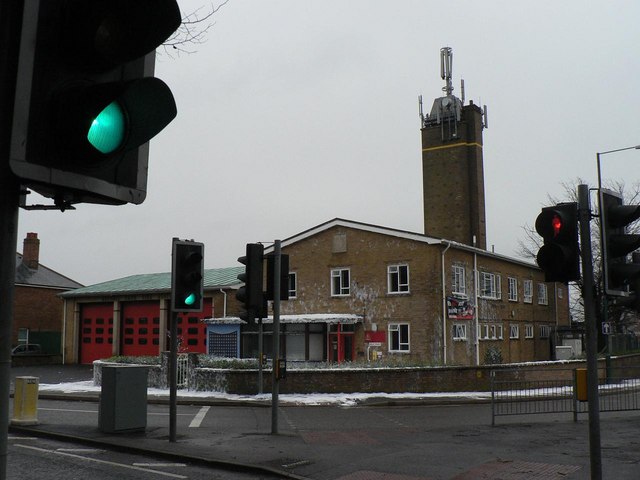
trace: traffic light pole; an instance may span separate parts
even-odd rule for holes
[[[279,293],[274,295],[273,306],[273,347],[272,370],[272,434],[278,434],[278,424],[279,380],[278,376],[280,352],[280,303],[281,301]],[[274,247],[274,292],[280,292],[281,248],[281,240],[275,240]]]
[[[594,283],[590,225],[591,217],[589,190],[588,185],[580,184],[578,188],[578,212],[580,227],[583,286],[583,293],[586,329],[587,377],[587,388],[589,423],[589,436],[591,480],[602,480],[601,446],[599,411],[598,386],[597,341],[598,332],[597,319],[594,298]]]
[[[10,387],[11,352],[11,331],[13,315],[16,257],[17,236],[20,186],[13,175],[3,173],[0,177],[0,252],[3,259],[0,263],[0,480],[6,480],[7,469],[9,409]]]
[[[178,313],[171,310],[170,331],[170,344],[168,372],[169,380],[169,441],[174,444],[177,440],[177,343],[177,327]]]
[[[20,183],[9,171],[9,154],[11,139],[11,131],[18,49],[20,33],[21,2],[0,2],[0,42],[3,46],[0,50],[0,254],[2,258],[0,265],[0,480],[7,479],[9,410],[10,399],[11,339],[15,285],[17,236],[19,212]]]

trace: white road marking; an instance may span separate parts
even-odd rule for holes
[[[128,469],[152,473],[163,476],[181,479],[188,479],[188,477],[181,475],[149,469],[125,464],[92,458],[65,452],[45,449],[27,445],[18,445],[16,447],[33,450],[44,453],[56,454],[96,463]]]
[[[189,426],[191,428],[199,428],[203,420],[210,408],[210,406],[203,406],[196,415],[191,422]]]
[[[134,466],[143,467],[186,467],[187,465],[188,464],[180,463],[133,463]]]
[[[101,453],[105,451],[105,450],[98,449],[84,448],[60,448],[56,449],[57,452],[76,453],[83,453],[87,454],[94,453]]]
[[[13,436],[9,436],[6,438],[10,441],[20,441],[39,440],[39,437],[29,437]]]

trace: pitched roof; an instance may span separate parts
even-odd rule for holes
[[[439,245],[452,247],[468,251],[482,256],[495,258],[500,260],[522,265],[526,267],[538,269],[539,267],[529,261],[511,257],[453,241],[429,236],[425,234],[381,226],[339,218],[335,218],[287,238],[281,241],[281,246],[285,247],[335,227],[343,227],[406,239],[429,245]],[[265,247],[265,253],[270,253],[274,250],[273,246]]]
[[[149,274],[139,274],[92,285],[60,294],[64,298],[71,298],[87,296],[115,296],[125,294],[169,293],[171,289],[171,276],[169,272]],[[244,272],[244,266],[213,269],[205,269],[204,274],[204,290],[223,288],[232,288],[239,287],[241,283],[237,278],[238,274]]]
[[[22,261],[24,256],[16,252],[16,263],[15,284],[19,285],[43,287],[59,289],[76,289],[83,286],[83,285],[39,263],[37,269],[28,268]]]

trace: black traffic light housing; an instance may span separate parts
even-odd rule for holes
[[[146,197],[148,141],[176,117],[176,105],[169,87],[154,76],[155,50],[180,25],[181,17],[176,0],[24,0],[10,151],[10,168],[25,186],[54,199],[59,206],[84,202],[108,204],[142,203]]]
[[[280,254],[280,291],[279,300],[289,300],[289,255],[285,254]],[[271,254],[266,255],[267,261],[267,277],[266,300],[275,300],[275,261],[275,254],[271,253]]]
[[[171,306],[173,312],[200,312],[203,308],[204,284],[204,244],[197,242],[174,239],[172,249],[171,295]]]
[[[545,273],[545,282],[561,282],[565,283],[580,279],[580,254],[578,240],[578,228],[577,203],[563,203],[553,206],[543,208],[536,220],[535,227],[537,232],[543,239],[544,243],[537,255],[537,263]]]
[[[628,254],[640,247],[640,234],[626,234],[627,227],[640,217],[640,205],[624,205],[622,195],[607,189],[600,189],[600,218],[603,274],[605,293],[614,296],[628,296],[638,289],[637,283],[640,278],[640,265],[628,262]]]
[[[236,293],[236,297],[242,304],[244,310],[239,315],[242,320],[249,321],[256,318],[265,318],[267,315],[267,301],[264,293],[263,284],[263,276],[264,246],[258,243],[251,243],[246,245],[246,255],[238,258],[238,262],[245,264],[245,272],[238,275],[238,279],[244,283],[244,286],[240,287]]]

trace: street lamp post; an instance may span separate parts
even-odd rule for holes
[[[587,295],[590,299],[591,313],[585,316],[587,321],[586,329],[587,337],[587,354],[589,421],[589,435],[591,470],[591,480],[600,480],[602,476],[598,392],[597,351],[597,343],[598,327],[593,308],[593,277],[591,269],[588,290],[585,278],[583,283],[585,303]],[[589,207],[588,190],[586,186],[581,186],[583,190],[579,190],[582,201],[581,233],[585,233],[582,238],[582,242],[588,244],[588,253],[591,257],[590,240],[587,236],[588,229],[583,227],[582,223],[588,224]],[[597,165],[599,208],[602,208],[602,195],[601,156],[613,153],[634,149],[640,149],[640,145],[599,152],[597,152]],[[606,377],[610,378],[610,349],[607,341],[606,366],[607,370]],[[607,298],[605,293],[602,299],[604,318],[607,313]],[[603,226],[601,224],[601,247]],[[600,254],[603,262],[604,255]],[[601,271],[605,271],[603,265]],[[583,265],[586,263],[583,258]]]

